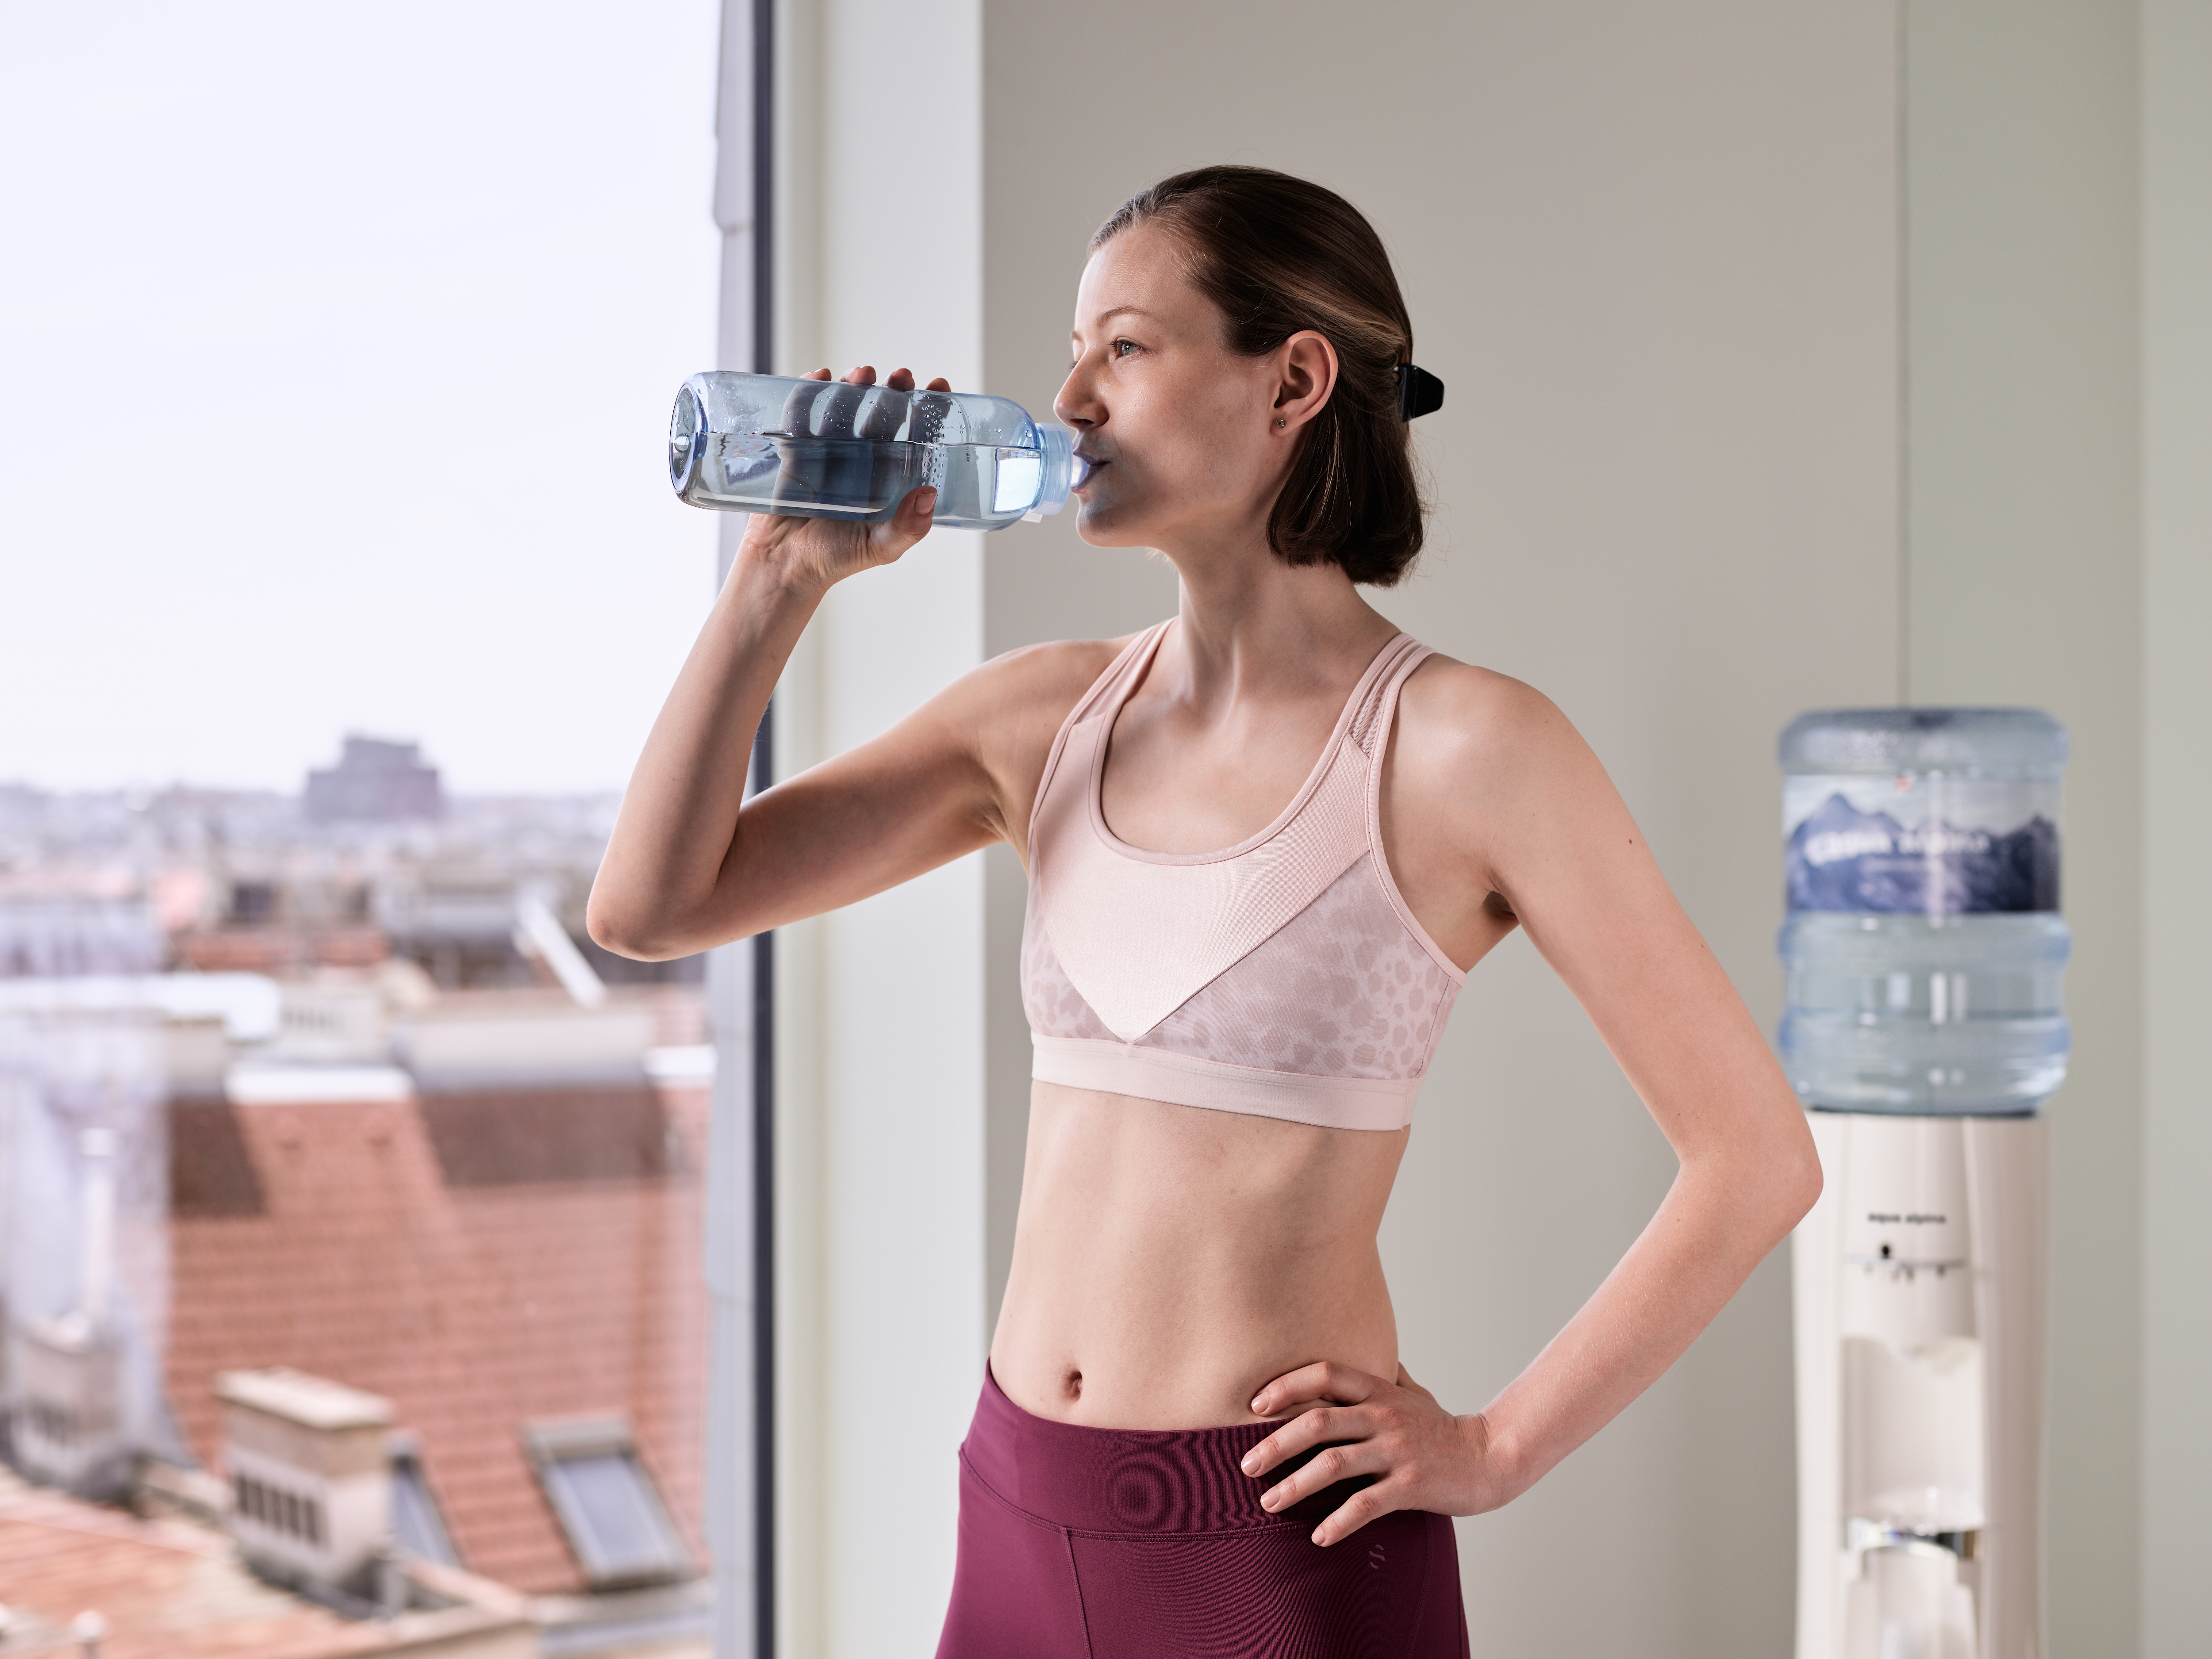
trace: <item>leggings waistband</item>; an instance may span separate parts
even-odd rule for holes
[[[1238,1466],[1243,1454],[1280,1424],[1265,1423],[1179,1431],[1109,1429],[1051,1420],[1027,1413],[1004,1395],[987,1364],[982,1390],[961,1456],[979,1480],[1004,1501],[1054,1525],[1087,1532],[1147,1534],[1211,1532],[1285,1524],[1316,1525],[1352,1492],[1371,1482],[1372,1476],[1340,1482],[1279,1514],[1261,1508],[1261,1496],[1313,1454],[1301,1455],[1257,1479],[1245,1475]]]

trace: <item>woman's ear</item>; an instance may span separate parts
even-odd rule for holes
[[[1296,431],[1326,405],[1336,383],[1339,363],[1335,351],[1325,336],[1314,330],[1302,330],[1291,336],[1278,350],[1279,378],[1271,416],[1274,430],[1286,436]]]

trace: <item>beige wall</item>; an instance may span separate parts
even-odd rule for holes
[[[2192,1659],[2212,1651],[2212,1418],[2205,1408],[2212,1354],[2207,1276],[2212,1263],[2212,1208],[2204,1194],[2212,1154],[2204,1032],[2212,1002],[2212,954],[2203,942],[2212,908],[2212,869],[2203,844],[2212,819],[2212,1],[2146,0],[2142,9],[2144,423],[2144,969],[2142,1563],[2144,1659]]]
[[[2045,707],[2069,727],[2075,755],[2066,778],[2064,904],[2076,943],[2066,991],[2076,1044],[2068,1085],[2052,1102],[2051,1347],[2045,1579],[2050,1651],[2069,1658],[2137,1650],[2142,1129],[2142,595],[2138,551],[2136,43],[2134,7],[2103,0],[1910,0],[1905,15],[1906,697],[1917,703],[2013,703]]]
[[[2184,899],[2201,887],[2206,587],[2204,238],[2203,77],[2207,0],[2128,3],[1711,0],[1680,4],[1121,5],[1109,15],[1021,0],[823,0],[786,6],[782,367],[895,360],[1048,407],[1088,231],[1133,188],[1204,160],[1258,160],[1331,183],[1370,212],[1400,263],[1425,363],[1451,385],[1448,406],[1418,428],[1438,506],[1422,573],[1378,603],[1439,648],[1527,678],[1557,699],[1606,760],[1685,902],[1765,1026],[1778,1014],[1776,732],[1806,706],[1911,699],[2040,703],[2075,730],[2068,826],[2079,1066],[2052,1112],[2057,1141],[2050,1598],[2057,1659],[2134,1652],[2141,1579],[2151,1653],[2206,1651],[2200,1267],[2212,1251],[2186,1157],[2212,1152],[2191,1083],[2194,905],[2142,922],[2144,883]],[[953,1461],[1009,1252],[1027,1095],[1027,1041],[1015,980],[1021,871],[1001,852],[783,936],[780,971],[784,1650],[796,1654],[927,1651],[950,1573]],[[1652,1393],[1516,1506],[1458,1526],[1477,1654],[1777,1655],[1790,1641],[1794,1520],[1786,1274],[1772,1261]],[[1610,1267],[1665,1189],[1671,1159],[1580,1011],[1519,940],[1476,973],[1437,1065],[1384,1238],[1410,1368],[1458,1409],[1479,1405],[1530,1358]],[[985,537],[935,536],[902,566],[840,590],[784,687],[785,769],[875,731],[969,663],[1036,638],[1127,632],[1173,607],[1172,572],[1139,554],[1086,550],[1065,519]],[[2137,258],[2137,64],[2149,65],[2152,259]],[[2138,321],[2185,366],[2153,370],[2139,445]],[[2138,464],[2148,457],[2149,555],[2138,558]]]

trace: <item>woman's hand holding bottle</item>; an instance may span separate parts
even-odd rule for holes
[[[892,563],[929,531],[937,497],[936,488],[926,485],[909,491],[890,521],[877,524],[753,512],[736,559],[773,579],[778,586],[801,590],[816,598],[835,583],[866,567]],[[874,366],[865,365],[851,369],[843,380],[855,386],[871,386],[878,381]],[[916,384],[910,371],[900,367],[883,381],[892,391],[911,391]],[[927,391],[948,393],[950,385],[942,377],[929,381]],[[823,367],[806,378],[824,381],[831,379],[831,371]]]
[[[628,955],[654,960],[683,955],[860,897],[836,881],[841,870],[866,865],[857,854],[842,864],[821,857],[825,837],[818,820],[795,838],[738,831],[750,752],[767,705],[799,636],[829,586],[855,571],[894,561],[929,530],[937,493],[927,487],[908,491],[893,518],[878,524],[759,513],[752,515],[729,577],[645,745],[592,889],[586,921],[594,941]],[[875,369],[860,366],[844,377],[854,387],[875,384]],[[884,839],[873,821],[851,837],[855,848]],[[900,392],[914,389],[913,375],[901,368],[884,383]],[[828,887],[810,887],[796,869],[830,876]],[[963,800],[945,815],[963,822],[975,815]],[[830,381],[827,368],[807,378]],[[793,850],[804,844],[813,862]],[[929,390],[950,391],[940,378]]]

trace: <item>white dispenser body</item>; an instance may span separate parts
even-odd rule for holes
[[[1798,1659],[2039,1659],[2041,1443],[2047,1174],[2044,1123],[2036,1117],[1919,1117],[1815,1111],[1808,1115],[1826,1179],[1823,1195],[1793,1238],[1800,1507]]]

